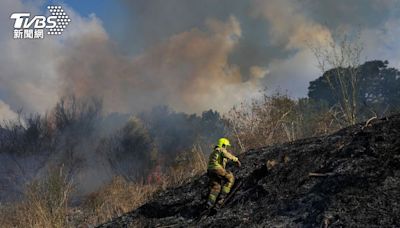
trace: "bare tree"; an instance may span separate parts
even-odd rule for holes
[[[278,93],[269,97],[266,93],[263,98],[259,100],[255,100],[248,104],[244,102],[240,107],[235,107],[229,111],[225,117],[229,127],[230,127],[233,138],[239,146],[242,152],[243,152],[250,148],[259,147],[276,143],[280,143],[288,141],[292,141],[298,138],[296,131],[298,123],[295,107],[297,102],[284,95]]]
[[[351,39],[349,39],[349,34],[343,33],[332,40],[327,40],[325,45],[308,45],[317,59],[319,69],[320,69],[324,75],[329,69],[333,70],[331,74],[327,73],[327,80],[332,92],[339,102],[338,101],[338,106],[343,114],[344,118],[348,124],[355,124],[357,121],[357,100],[358,94],[360,57],[363,50],[363,46],[360,40],[360,35],[359,33]]]

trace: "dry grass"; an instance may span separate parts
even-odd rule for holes
[[[178,159],[175,165],[172,166],[167,173],[164,182],[163,186],[174,186],[181,185],[189,181],[193,178],[205,173],[207,169],[207,159],[202,151],[200,146],[195,145],[189,153],[178,155]]]
[[[72,191],[72,186],[70,181],[68,181],[61,169],[50,171],[48,177],[42,180],[36,181],[28,185],[24,200],[18,203],[9,204],[0,206],[0,227],[43,227],[47,228],[70,227],[86,227],[100,224],[137,208],[149,200],[155,193],[168,187],[180,185],[205,172],[207,167],[207,161],[200,147],[196,146],[188,153],[180,154],[175,165],[168,169],[162,177],[162,181],[157,184],[149,184],[141,182],[134,183],[128,181],[119,175],[110,182],[97,191],[87,196],[83,203],[78,207],[73,208],[68,204],[70,195]]]
[[[68,226],[68,202],[70,194],[72,190],[72,185],[70,181],[68,181],[61,168],[58,170],[52,170],[46,179],[32,182],[27,187],[25,194],[25,199],[21,202],[12,204],[4,205],[1,208],[0,227],[53,227],[55,228]]]
[[[250,149],[280,143],[291,141],[307,137],[318,136],[331,133],[343,127],[340,123],[338,116],[334,109],[329,109],[320,104],[308,99],[296,100],[284,94],[277,93],[270,96],[265,95],[262,99],[253,101],[250,103],[243,103],[240,107],[235,107],[224,117],[230,128],[233,141],[239,146],[242,153]]]
[[[110,183],[88,197],[82,208],[85,219],[80,221],[81,224],[100,224],[137,208],[152,198],[155,193],[168,187],[180,185],[189,181],[194,177],[201,175],[207,170],[207,161],[205,156],[199,146],[194,146],[192,150],[188,153],[178,155],[176,164],[167,170],[164,175],[161,176],[161,182],[153,184],[141,183],[132,183],[121,177],[116,177]]]
[[[81,209],[83,212],[83,219],[77,219],[79,223],[90,224],[99,224],[121,215],[134,209],[145,203],[160,187],[155,185],[140,183],[134,183],[126,181],[123,177],[115,177],[111,182],[96,192],[89,195],[85,201]]]

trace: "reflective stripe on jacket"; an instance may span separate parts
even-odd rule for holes
[[[211,153],[209,158],[208,169],[216,169],[221,168],[225,169],[226,164],[228,160],[228,159],[233,161],[236,162],[238,161],[238,158],[233,155],[226,150],[225,148],[215,147],[215,148],[212,153]]]

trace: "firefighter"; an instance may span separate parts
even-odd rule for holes
[[[207,174],[209,178],[210,191],[207,203],[207,207],[209,208],[214,206],[219,195],[217,205],[221,205],[231,189],[234,184],[234,178],[233,174],[225,169],[226,163],[230,160],[234,161],[240,168],[241,164],[239,159],[227,151],[227,147],[231,146],[229,140],[225,138],[220,138],[212,153],[210,154],[208,166],[208,170]],[[222,189],[220,188],[222,184]]]

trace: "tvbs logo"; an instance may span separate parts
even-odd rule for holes
[[[44,31],[46,30],[48,35],[61,35],[62,33],[71,21],[71,20],[61,6],[47,6],[48,9],[51,15],[49,16],[38,15],[31,18],[31,14],[26,12],[22,13],[14,13],[9,17],[14,20],[14,39],[44,39]]]

